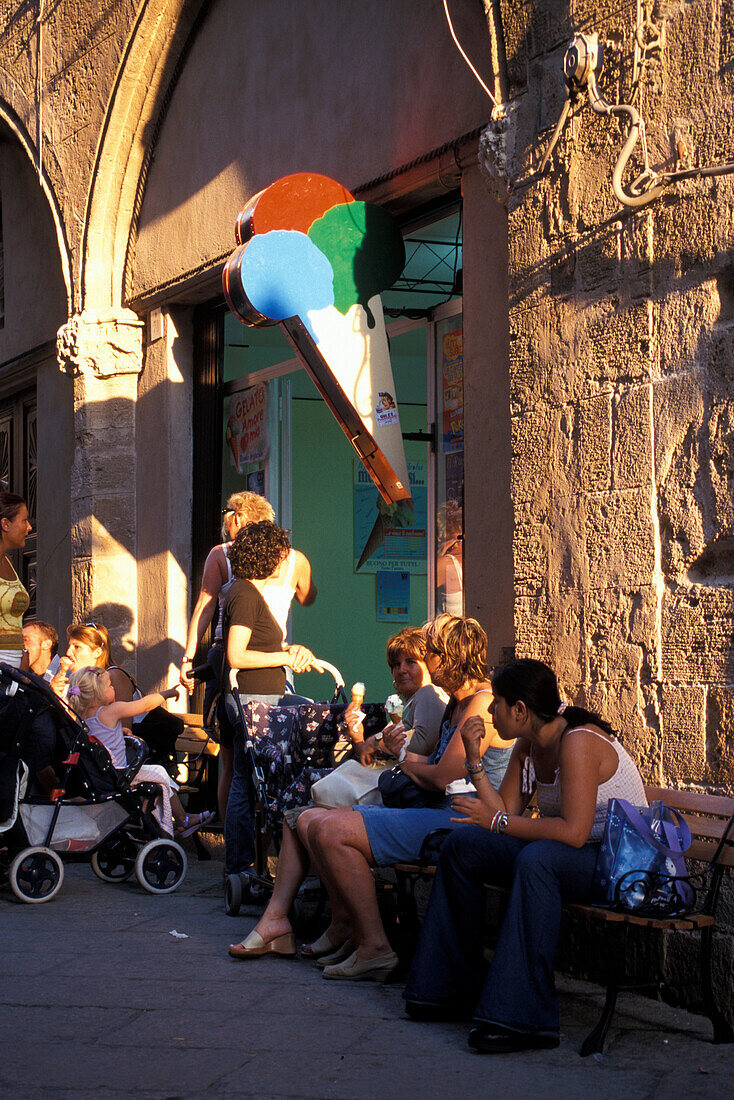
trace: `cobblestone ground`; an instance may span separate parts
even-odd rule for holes
[[[226,944],[242,938],[255,922],[255,909],[231,919],[222,910],[222,863],[191,861],[186,881],[177,893],[159,898],[145,893],[135,884],[105,885],[84,864],[68,867],[62,891],[49,903],[35,906],[16,903],[7,887],[0,891],[2,1051],[0,1062],[0,1094],[7,1098],[64,1097],[270,1097],[541,1096],[545,1098],[690,1096],[720,1099],[731,1094],[734,1048],[710,1045],[707,1020],[636,998],[624,998],[602,1059],[580,1059],[577,1048],[600,1012],[601,991],[580,982],[561,981],[562,1043],[558,1050],[489,1059],[468,1050],[465,1025],[415,1024],[404,1018],[399,985],[326,983],[311,963],[268,958],[248,964],[229,959]]]

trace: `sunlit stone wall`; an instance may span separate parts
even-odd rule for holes
[[[612,173],[626,136],[625,121],[595,114],[581,94],[542,178],[525,182],[538,168],[561,112],[565,91],[561,60],[575,30],[596,31],[606,48],[599,88],[611,104],[632,101],[636,4],[602,3],[502,5],[510,96],[504,115],[484,135],[482,158],[490,188],[509,191],[511,379],[517,652],[551,660],[570,696],[583,697],[613,722],[650,780],[718,789],[734,783],[731,719],[734,672],[734,412],[732,350],[734,331],[734,266],[731,253],[734,206],[734,175],[683,183],[641,210],[623,209],[612,190]],[[660,43],[645,54],[635,104],[645,121],[651,169],[725,163],[730,157],[734,114],[734,12],[723,1],[686,5],[657,4],[644,41]],[[637,148],[623,181],[627,183],[643,169]]]

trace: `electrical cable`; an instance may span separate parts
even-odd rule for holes
[[[443,0],[444,10],[451,35],[461,55],[479,83],[492,102],[495,108],[500,107],[495,97],[490,91],[463,49],[455,33],[448,7],[448,0]]]

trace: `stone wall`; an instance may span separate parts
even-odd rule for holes
[[[670,187],[662,198],[636,210],[621,207],[612,190],[612,173],[626,136],[626,120],[594,113],[581,92],[542,176],[536,176],[566,96],[561,61],[574,32],[597,33],[606,50],[598,86],[610,104],[633,103],[646,121],[650,168],[659,171],[727,162],[734,118],[730,57],[734,44],[734,14],[728,4],[715,0],[693,4],[655,3],[643,38],[647,44],[636,92],[633,87],[636,3],[501,4],[510,100],[484,138],[483,158],[490,186],[509,191],[510,370],[515,524],[516,630],[518,652],[549,659],[570,696],[582,697],[607,714],[636,756],[648,780],[728,789],[734,777],[729,715],[732,707],[734,600],[734,402],[731,394],[734,274],[731,249],[734,176],[686,181]],[[626,184],[642,170],[639,142],[623,180]]]
[[[686,181],[670,187],[661,198],[636,210],[622,207],[613,192],[612,173],[628,133],[625,121],[593,113],[585,93],[579,96],[544,173],[538,172],[565,100],[562,60],[572,34],[597,32],[606,52],[598,86],[610,104],[633,102],[646,122],[650,168],[659,171],[723,164],[732,159],[734,11],[724,0],[649,4],[651,23],[642,33],[647,50],[636,93],[633,87],[636,3],[503,3],[502,14],[509,97],[483,138],[481,158],[491,192],[506,198],[509,220],[510,371],[515,531],[515,622],[518,654],[548,659],[569,695],[596,707],[615,725],[649,782],[729,793],[734,785],[734,501],[734,410],[732,350],[734,331],[734,175]],[[721,997],[731,1010],[734,926],[731,897],[726,900],[715,965]],[[568,927],[559,952],[559,965],[584,974],[598,969],[598,952]],[[628,185],[643,169],[639,142],[622,181]],[[679,956],[693,945],[672,938],[664,950]],[[633,963],[644,944],[626,951]]]

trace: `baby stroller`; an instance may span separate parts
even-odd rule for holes
[[[228,915],[236,915],[244,902],[260,903],[266,901],[272,889],[272,883],[267,874],[266,837],[271,837],[277,855],[282,834],[284,812],[310,803],[311,785],[334,769],[336,764],[335,749],[344,735],[343,714],[347,704],[343,678],[335,666],[319,660],[314,667],[331,673],[336,683],[332,702],[313,702],[292,706],[271,706],[255,701],[243,706],[238,695],[237,670],[230,671],[230,690],[243,734],[255,809],[255,838],[256,862],[253,871],[227,875],[225,882],[225,909]],[[361,704],[366,716],[363,723],[365,738],[386,727],[387,717],[383,704]]]
[[[188,859],[182,847],[163,833],[151,809],[159,790],[155,784],[131,785],[132,779],[146,758],[147,746],[138,737],[126,737],[128,767],[117,771],[106,748],[88,734],[87,727],[51,690],[45,680],[0,662],[0,772],[2,776],[0,799],[0,884],[8,881],[16,898],[27,903],[42,903],[56,896],[64,880],[64,861],[90,861],[94,873],[105,882],[123,882],[134,874],[143,889],[156,894],[171,893],[184,880]],[[43,710],[50,714],[55,724],[58,757],[53,763],[61,785],[49,796],[37,787],[18,751],[24,731]]]

